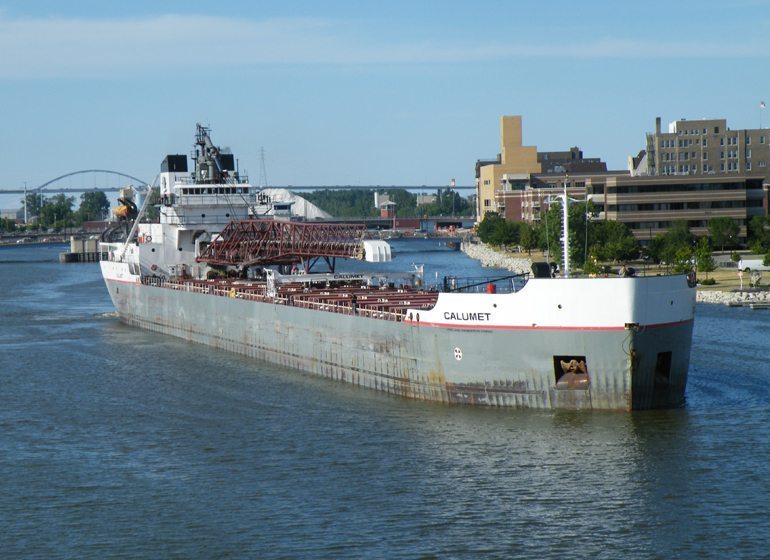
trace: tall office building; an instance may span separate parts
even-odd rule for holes
[[[641,170],[639,174],[656,175],[709,175],[720,174],[761,173],[765,172],[770,158],[770,130],[763,129],[732,130],[728,128],[726,119],[678,120],[669,124],[667,132],[661,132],[661,120],[659,116],[656,120],[655,133],[647,133],[646,162],[646,170]]]

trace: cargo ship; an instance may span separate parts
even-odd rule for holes
[[[150,199],[128,217],[126,241],[102,243],[101,271],[120,320],[128,324],[344,382],[408,398],[469,405],[517,408],[630,410],[680,406],[684,402],[695,309],[694,281],[685,275],[589,277],[554,277],[550,267],[537,262],[530,273],[478,283],[449,278],[429,288],[419,268],[398,274],[377,272],[376,263],[391,258],[386,242],[367,239],[362,225],[296,221],[277,208],[236,169],[234,157],[212,144],[209,129],[198,124],[192,170],[188,172],[187,155],[169,155],[162,161],[159,177],[159,223],[147,223],[142,217]],[[372,272],[343,273],[336,270],[336,259],[366,259]]]

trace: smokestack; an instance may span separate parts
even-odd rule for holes
[[[656,117],[656,134],[659,135],[661,134],[661,117]]]

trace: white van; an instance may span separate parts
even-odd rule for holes
[[[742,259],[738,262],[738,266],[739,270],[746,271],[770,271],[770,266],[763,265],[763,258],[759,258],[755,259]]]

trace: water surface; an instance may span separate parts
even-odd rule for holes
[[[679,558],[767,557],[770,525],[767,514],[770,395],[767,336],[770,313],[699,304],[686,406],[677,410],[633,413],[508,411],[462,408],[390,397],[125,326],[117,321],[96,264],[58,264],[59,247],[0,248],[0,480],[0,556],[7,558]],[[476,275],[481,268],[461,254],[428,250],[430,246],[397,242],[394,269],[425,261],[427,273]]]

